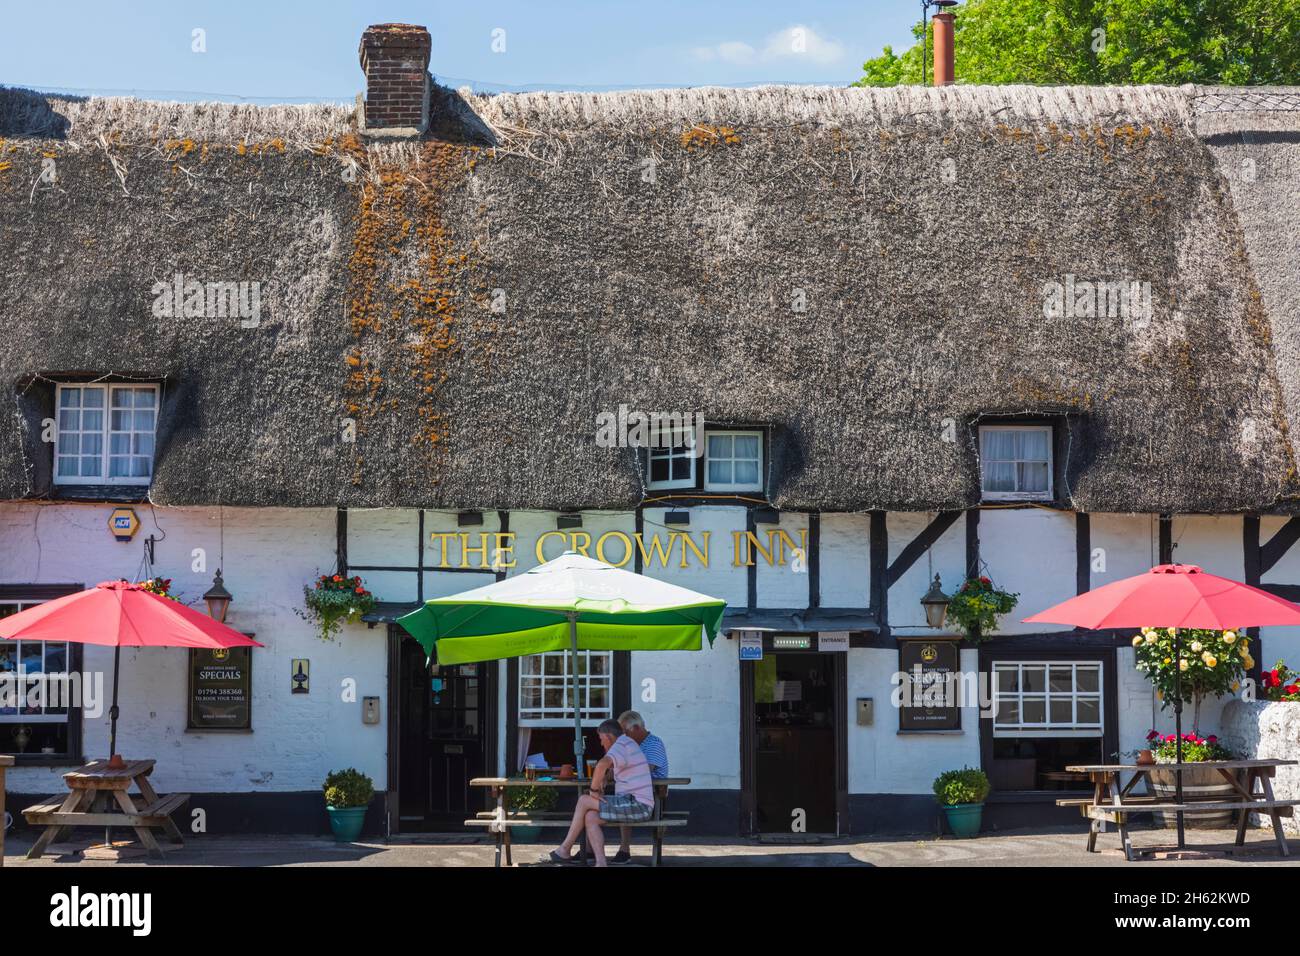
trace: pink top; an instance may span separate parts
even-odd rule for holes
[[[653,807],[654,803],[652,779],[648,763],[638,744],[627,735],[620,735],[605,755],[612,760],[616,794],[629,794],[644,806]]]

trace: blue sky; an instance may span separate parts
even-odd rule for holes
[[[861,63],[889,43],[898,49],[910,43],[909,25],[920,16],[916,0],[782,0],[466,0],[462,2],[288,2],[237,0],[218,2],[105,2],[101,0],[46,0],[40,3],[6,3],[0,41],[0,84],[89,93],[134,94],[151,98],[289,100],[351,99],[363,84],[356,51],[361,31],[370,23],[397,21],[426,25],[434,38],[430,70],[444,83],[492,89],[535,88],[597,89],[679,85],[742,85],[763,82],[845,83],[859,76]],[[493,52],[493,30],[504,30],[505,52]],[[202,30],[206,52],[193,52],[195,30]]]

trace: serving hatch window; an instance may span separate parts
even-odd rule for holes
[[[65,642],[31,641],[0,641],[0,688],[5,692],[0,697],[0,753],[19,755],[66,756],[73,751],[69,725],[71,713],[66,686],[47,681],[39,694],[31,694],[34,684],[47,675],[65,675],[71,671],[71,645]],[[2,600],[0,604],[0,619],[37,605],[42,601]],[[20,696],[17,689],[21,681],[27,690]]]

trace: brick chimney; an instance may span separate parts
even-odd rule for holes
[[[954,33],[955,17],[952,13],[943,12],[933,15],[933,82],[935,86],[951,85],[954,81]]]
[[[431,48],[430,34],[424,26],[396,23],[386,23],[369,26],[363,34],[359,48],[360,65],[366,76],[366,90],[363,108],[365,131],[381,135],[416,135],[427,129],[431,79],[427,71]]]

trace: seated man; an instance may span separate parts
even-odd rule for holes
[[[602,823],[633,823],[649,819],[653,813],[654,800],[649,766],[637,743],[630,737],[623,734],[618,722],[611,719],[601,723],[598,729],[600,741],[606,752],[596,766],[589,792],[579,797],[570,828],[559,848],[549,854],[549,861],[561,864],[574,864],[571,854],[573,844],[585,828],[588,845],[598,866],[606,866]],[[603,793],[606,777],[611,771],[615,782],[615,793],[608,797]]]
[[[649,732],[645,725],[643,717],[637,711],[629,710],[619,716],[618,720],[624,733],[637,742],[646,758],[650,768],[652,780],[666,779],[669,775],[666,748],[661,738]],[[630,847],[631,827],[621,827],[621,845],[617,853],[611,858],[610,863],[618,865],[630,863]]]

